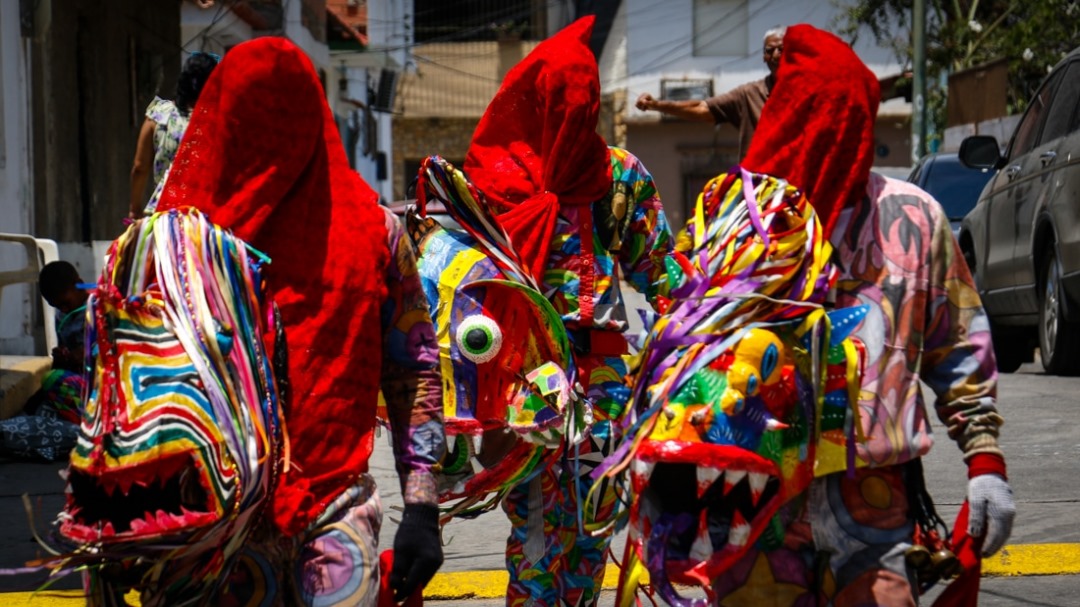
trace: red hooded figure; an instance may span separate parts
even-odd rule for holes
[[[579,380],[587,394],[591,408],[585,422],[592,432],[584,442],[566,447],[577,461],[552,463],[528,483],[513,488],[503,504],[513,526],[506,550],[510,581],[507,592],[507,605],[591,605],[598,595],[618,500],[610,485],[587,499],[582,488],[592,482],[586,477],[616,433],[629,394],[625,385],[627,340],[622,334],[628,326],[620,284],[629,283],[655,305],[663,287],[664,256],[670,251],[672,239],[653,180],[640,161],[626,150],[608,147],[597,131],[600,108],[600,80],[597,62],[588,45],[594,22],[592,16],[580,19],[543,42],[510,71],[480,121],[464,163],[465,172],[508,237],[524,268],[540,286],[571,335]],[[595,529],[597,533],[581,533],[581,522]]]
[[[355,474],[366,471],[371,450],[379,376],[356,372],[359,366],[380,368],[382,351],[379,309],[387,290],[381,278],[389,261],[383,216],[375,194],[349,166],[321,86],[307,57],[286,39],[268,37],[234,48],[206,85],[161,197],[159,211],[185,206],[194,206],[272,258],[267,279],[285,325],[288,343],[290,397],[285,403],[292,463],[276,493],[274,520],[290,536],[304,528]],[[370,415],[356,414],[357,403],[371,403]]]
[[[880,100],[880,93],[877,78],[841,39],[811,27],[799,25],[788,28],[784,40],[784,50],[777,76],[778,81],[763,109],[757,129],[742,164],[747,170],[784,178],[801,189],[815,208],[827,237],[831,234],[841,209],[851,206],[864,196],[874,156],[874,124]]]
[[[867,363],[859,402],[865,442],[856,446],[859,457],[872,465],[815,479],[820,492],[811,489],[807,508],[815,549],[830,553],[832,605],[903,604],[919,591],[908,586],[902,548],[914,540],[910,522],[925,491],[915,489],[913,477],[923,475],[917,461],[933,444],[919,382],[924,380],[938,396],[933,409],[963,451],[969,474],[968,498],[951,539],[966,572],[946,589],[936,604],[963,605],[977,602],[979,553],[993,554],[1009,536],[1015,509],[997,439],[1001,418],[996,409],[996,373],[986,317],[941,206],[919,188],[870,173],[874,155],[874,124],[880,97],[877,79],[843,40],[807,24],[787,28],[777,79],[742,165],[747,169],[785,179],[805,192],[834,248],[833,257],[841,271],[834,291],[837,308],[868,305],[870,310],[855,333],[867,346]],[[754,554],[715,584],[722,597],[762,580]],[[888,500],[872,500],[866,488],[873,485]],[[783,548],[767,556],[775,573]],[[780,589],[779,577],[770,584]]]
[[[241,44],[228,53],[205,86],[161,196],[158,212],[191,205],[272,258],[266,274],[269,291],[284,324],[288,353],[288,390],[282,395],[290,450],[273,498],[272,520],[282,535],[306,538],[329,505],[355,489],[368,469],[385,348],[382,316],[388,301],[389,268],[402,267],[401,251],[390,252],[398,224],[378,203],[377,194],[350,168],[321,84],[308,57],[285,38],[267,37]],[[442,559],[437,534],[437,510],[433,502],[414,512],[422,504],[407,504],[399,541],[412,519],[423,518],[423,532],[414,535],[438,561],[418,571],[416,554],[398,554],[390,584],[400,591],[424,586]],[[420,332],[433,336],[425,304]],[[405,277],[416,282],[414,260],[408,255]],[[439,402],[438,378],[427,394]],[[438,453],[442,445],[431,445],[430,451]],[[434,420],[441,436],[441,417]]]

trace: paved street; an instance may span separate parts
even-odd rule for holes
[[[1028,571],[1078,573],[1080,541],[1080,468],[1080,427],[1075,421],[1080,413],[1080,378],[1062,378],[1044,375],[1037,364],[1025,365],[1019,373],[1001,377],[1000,408],[1007,421],[1000,439],[1007,453],[1010,478],[1018,500],[1018,520],[1009,545],[1067,544],[1064,557],[1050,558],[1037,549],[1029,559],[1018,558],[1024,553],[1016,550],[987,564],[988,569],[1001,569],[1013,559]],[[445,529],[446,563],[436,581],[440,596],[458,596],[455,601],[429,600],[427,605],[499,605],[498,596],[503,544],[509,526],[501,512],[492,512],[472,521],[455,521]],[[45,530],[44,522],[52,518],[62,503],[62,484],[57,473],[59,465],[0,462],[0,549],[0,567],[13,568],[44,554],[32,539],[20,495],[27,492],[39,516],[38,529]],[[984,578],[980,605],[1076,606],[1080,586],[1080,575],[1046,575],[1040,576]],[[963,498],[967,478],[957,450],[938,428],[938,444],[926,462],[927,482],[944,518],[951,520]],[[391,546],[400,498],[385,432],[379,439],[372,470],[378,480],[387,513],[380,544]],[[0,591],[26,591],[35,588],[41,576],[0,577]],[[77,588],[77,582],[72,577],[59,583],[58,588]],[[453,589],[478,588],[469,599]],[[51,599],[41,596],[29,604],[44,605]],[[614,594],[606,591],[602,604],[610,605]],[[0,595],[0,604],[11,604]]]

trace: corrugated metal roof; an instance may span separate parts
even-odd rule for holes
[[[414,47],[413,58],[416,64],[415,72],[408,72],[400,79],[395,111],[405,117],[480,118],[501,84],[502,75],[535,47],[539,41],[515,41],[511,42],[477,41],[421,44]]]
[[[326,0],[326,8],[328,13],[337,20],[344,30],[347,36],[352,38],[364,46],[368,45],[367,26],[367,3],[354,0]]]

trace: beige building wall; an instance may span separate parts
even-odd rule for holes
[[[479,118],[407,118],[398,116],[393,119],[393,129],[394,199],[399,200],[406,198],[406,188],[416,176],[420,161],[427,156],[437,154],[456,164],[463,161]]]
[[[692,210],[693,203],[698,193],[710,177],[726,170],[738,161],[737,131],[729,125],[714,126],[708,123],[671,120],[662,120],[650,124],[628,123],[626,148],[640,158],[653,177],[664,205],[672,229],[681,229]]]

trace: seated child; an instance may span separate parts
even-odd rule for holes
[[[52,351],[53,369],[60,369],[82,374],[85,325],[85,310],[89,293],[81,287],[82,282],[77,271],[73,265],[65,261],[56,261],[46,265],[39,274],[39,284],[42,297],[57,310],[55,322],[58,341],[58,346]]]
[[[75,443],[85,382],[83,371],[85,320],[85,311],[88,292],[81,287],[81,279],[73,265],[63,260],[47,264],[39,273],[39,285],[42,297],[58,311],[55,319],[58,343],[52,352],[52,370],[44,377],[41,388],[30,398],[21,414],[7,420],[0,421],[0,455],[55,461],[65,458]]]

